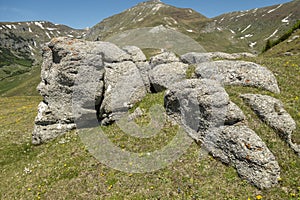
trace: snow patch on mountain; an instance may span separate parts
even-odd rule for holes
[[[271,38],[271,37],[275,36],[275,35],[278,31],[278,29],[276,29],[269,37],[264,40],[267,40]]]
[[[251,27],[253,25],[249,24],[251,25],[248,25],[245,29],[240,32],[243,33]]]
[[[253,48],[257,43],[258,42],[251,42],[249,45],[249,47]]]
[[[39,22],[34,22],[35,24],[36,25],[40,27],[41,29],[45,29],[41,23]]]
[[[268,11],[267,13],[269,13],[273,12],[278,9],[283,5],[281,3],[279,6],[275,8]]]
[[[293,15],[292,14],[292,13],[280,21],[284,22],[282,23],[289,23],[289,22],[288,18]]]

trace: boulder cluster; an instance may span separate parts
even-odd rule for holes
[[[94,42],[65,38],[55,38],[43,50],[43,61],[41,76],[42,82],[37,86],[44,99],[39,105],[33,133],[33,144],[40,144],[57,137],[75,128],[81,128],[102,125],[107,125],[119,120],[127,111],[144,98],[147,93],[165,92],[164,102],[165,110],[170,119],[182,126],[190,137],[201,144],[211,155],[224,163],[235,167],[240,176],[259,188],[268,188],[277,184],[280,176],[280,168],[275,157],[262,140],[254,131],[247,127],[246,118],[241,109],[231,101],[223,85],[240,85],[260,88],[275,93],[280,93],[275,76],[267,68],[251,62],[227,60],[252,56],[251,54],[201,53],[188,53],[178,58],[173,52],[164,52],[151,58],[148,62],[145,55],[139,48],[131,46],[120,48],[111,43],[98,41]],[[244,94],[240,97],[253,109],[262,120],[281,135],[295,151],[299,153],[299,146],[291,142],[291,134],[296,128],[296,124],[289,114],[284,110],[282,103],[278,100],[265,95],[251,94]],[[187,77],[187,72],[191,69],[192,65],[191,77]],[[212,61],[217,57],[219,61]]]

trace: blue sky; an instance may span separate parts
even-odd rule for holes
[[[143,1],[144,0],[64,0],[0,0],[0,22],[15,21],[24,21],[41,20],[50,21],[54,23],[64,24],[76,28],[84,28],[93,26],[105,18],[121,12]],[[292,0],[205,0],[162,0],[162,2],[178,7],[191,8],[208,17],[214,17],[227,12],[250,9],[283,3],[291,1]]]

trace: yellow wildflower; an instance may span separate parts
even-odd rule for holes
[[[257,195],[256,198],[257,200],[261,200],[262,198],[262,196],[261,195]]]
[[[292,197],[295,197],[297,195],[294,193],[290,193],[291,198]]]
[[[113,186],[114,185],[109,185],[108,190],[111,190]]]

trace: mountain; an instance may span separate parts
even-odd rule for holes
[[[41,61],[41,49],[44,44],[49,41],[54,37],[65,36],[76,38],[81,37],[84,32],[83,30],[76,30],[64,25],[54,24],[50,22],[42,21],[32,21],[30,22],[0,22],[0,80],[14,75],[23,73],[30,70],[31,66],[37,64]]]
[[[180,32],[190,37],[199,43],[208,51],[222,51],[231,53],[244,51],[251,52],[260,52],[265,44],[267,39],[273,39],[281,35],[293,25],[300,16],[300,1],[296,0],[288,3],[250,10],[228,13],[210,19],[191,9],[177,8],[163,3],[159,1],[148,1],[137,5],[121,13],[108,18],[99,23],[90,29],[86,36],[86,40],[107,40],[122,45],[126,44],[126,41],[119,42],[126,32],[128,36],[128,30],[140,28],[163,26],[166,28]],[[131,39],[137,34],[134,30],[128,38],[128,44],[132,44]],[[143,40],[147,40],[146,36]]]
[[[219,16],[214,19],[215,26],[218,26],[222,30],[221,33],[230,32],[230,37],[235,40],[237,40],[239,45],[248,45],[249,49],[251,50],[260,52],[265,44],[267,40],[274,40],[281,36],[297,22],[300,18],[300,1],[298,0],[282,4],[262,8],[258,8],[250,10],[228,13]]]
[[[86,39],[91,40],[104,40],[109,37],[113,34],[117,34],[127,30],[138,28],[153,27],[161,25],[178,30],[183,33],[187,33],[200,30],[203,23],[211,20],[197,12],[192,9],[177,8],[173,6],[165,4],[159,1],[147,1],[139,4],[121,13],[108,18],[99,23],[90,29],[87,34]]]

